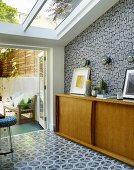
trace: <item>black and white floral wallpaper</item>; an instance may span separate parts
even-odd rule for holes
[[[102,77],[106,82],[108,86],[108,92],[113,95],[119,90],[122,89],[126,69],[134,67],[134,62],[130,64],[127,61],[127,54],[132,51],[134,51],[134,0],[120,0],[117,4],[110,9],[102,16],[91,25],[73,40],[65,47],[65,92],[69,92],[74,68],[83,67],[81,62],[83,58],[89,59],[91,62],[91,75],[92,85],[97,84]],[[112,63],[108,65],[102,65],[101,60],[103,55],[106,55],[112,59]]]

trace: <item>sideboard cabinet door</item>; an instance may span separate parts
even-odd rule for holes
[[[61,97],[58,97],[58,119],[58,129],[59,133],[63,134],[70,138],[74,139],[90,144],[91,142],[91,117],[92,105],[92,101],[86,100],[79,98],[71,98],[65,97],[59,96]]]
[[[95,128],[95,145],[98,147],[116,154],[121,155],[128,158],[132,160],[134,160],[134,106],[130,105],[117,104],[113,103],[97,102],[96,102]]]

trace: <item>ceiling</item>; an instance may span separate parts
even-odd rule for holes
[[[81,0],[81,2],[77,5],[60,25],[54,29],[36,27],[34,26],[30,26],[35,17],[36,16],[37,16],[46,1],[38,0],[35,11],[34,10],[35,6],[33,8],[29,14],[29,15],[23,24],[16,24],[0,22],[0,46],[8,46],[6,47],[15,46],[25,47],[28,46],[37,46],[42,48],[45,47],[60,46],[64,46],[66,45],[79,34],[96,20],[102,15],[116,3],[119,1],[117,0]]]

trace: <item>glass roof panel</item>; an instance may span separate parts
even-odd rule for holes
[[[15,23],[22,24],[35,4],[37,0],[0,0],[0,21],[3,22]]]
[[[47,1],[44,6],[33,21],[31,25],[32,26],[47,28],[54,29],[64,20],[67,18],[67,17],[76,7],[82,0],[47,0]]]

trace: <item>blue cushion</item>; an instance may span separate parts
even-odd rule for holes
[[[16,124],[17,120],[15,116],[7,116],[7,117],[0,119],[0,127],[8,127]]]

